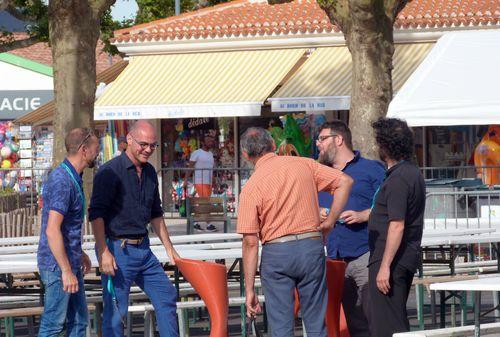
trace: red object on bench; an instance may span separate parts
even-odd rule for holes
[[[326,265],[326,272],[328,292],[328,304],[325,319],[328,337],[350,337],[343,309],[341,304],[343,291],[344,279],[346,267],[346,262],[328,259]],[[295,302],[294,311],[296,317],[300,307],[298,292],[299,291],[295,290]]]
[[[176,259],[175,264],[182,274],[193,287],[206,305],[210,316],[211,325],[210,330],[210,337],[228,337],[228,310],[229,306],[228,302],[227,271],[225,266],[220,264],[188,259]]]

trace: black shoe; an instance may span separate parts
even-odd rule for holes
[[[193,227],[194,229],[199,231],[203,231],[203,230],[199,224],[197,222]]]
[[[206,228],[207,231],[213,232],[217,231],[217,228],[212,224],[208,224]]]

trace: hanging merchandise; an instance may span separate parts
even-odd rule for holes
[[[282,136],[283,140],[279,143],[278,148],[278,155],[288,155],[297,156],[310,157],[311,153],[311,138],[306,138],[302,130],[292,114],[288,114],[285,118],[285,122],[284,131]]]

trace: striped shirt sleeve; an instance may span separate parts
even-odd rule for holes
[[[251,193],[247,190],[243,190],[240,196],[240,200],[238,212],[237,229],[237,233],[244,234],[250,234],[259,233],[261,229],[260,227],[259,214],[259,204],[256,197]]]
[[[344,173],[340,170],[323,165],[313,160],[308,161],[312,168],[314,173],[314,178],[319,192],[320,191],[325,191],[330,192],[332,195],[338,187],[340,183],[340,178]]]

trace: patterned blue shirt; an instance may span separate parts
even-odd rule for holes
[[[355,156],[353,160],[349,162],[343,170],[343,172],[349,175],[354,181],[349,197],[344,210],[362,211],[370,208],[372,204],[372,200],[376,191],[384,179],[385,173],[385,168],[381,162],[364,158],[360,156],[359,152],[355,150]],[[367,222],[349,225],[337,220],[336,226],[329,235],[327,243],[327,253],[330,258],[355,258],[364,254],[369,251]],[[333,200],[332,194],[320,192],[319,197],[319,206],[329,208]]]
[[[43,203],[41,231],[37,257],[38,265],[38,269],[51,271],[60,270],[57,262],[49,247],[46,233],[49,211],[55,211],[64,216],[61,228],[66,253],[72,268],[76,269],[81,267],[82,247],[81,248],[83,217],[83,202],[80,193],[71,176],[61,164],[52,171],[43,187]],[[82,178],[76,171],[69,161],[65,158],[64,162],[69,169],[82,189]]]

